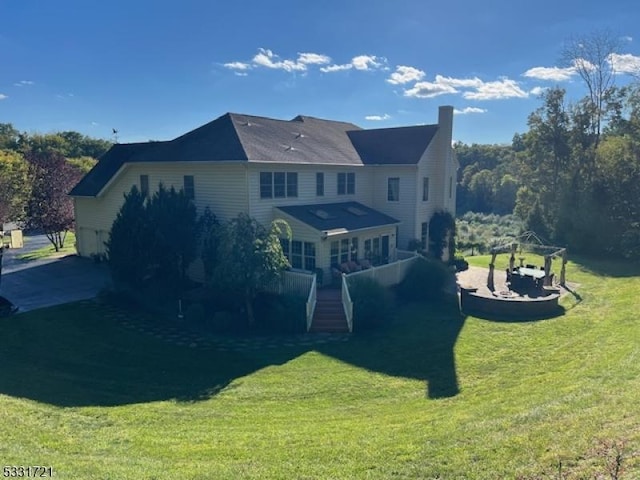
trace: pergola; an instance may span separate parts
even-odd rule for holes
[[[491,249],[492,258],[489,267],[489,273],[487,283],[488,288],[492,291],[495,289],[494,284],[494,273],[496,256],[501,253],[510,253],[509,266],[510,271],[514,271],[516,258],[515,255],[518,250],[522,252],[523,247],[544,252],[544,268],[545,274],[543,282],[544,286],[551,286],[551,272],[552,260],[556,258],[561,258],[562,262],[559,280],[560,285],[565,286],[566,278],[566,273],[567,253],[566,248],[546,245],[540,239],[533,231],[528,231],[515,238],[514,242],[495,247]],[[521,257],[520,262],[522,267],[523,257]]]

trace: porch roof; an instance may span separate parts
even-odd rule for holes
[[[352,231],[399,224],[399,220],[357,202],[352,201],[338,203],[284,206],[276,207],[278,209],[299,221],[327,235],[346,233]]]

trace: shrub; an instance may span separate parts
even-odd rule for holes
[[[440,300],[443,298],[443,291],[448,282],[451,280],[452,273],[443,262],[432,259],[420,258],[413,263],[402,282],[398,286],[397,291],[400,298],[405,301]]]
[[[391,313],[392,302],[389,291],[375,280],[368,278],[359,278],[349,281],[349,291],[353,304],[353,325],[355,333],[373,329],[382,325]]]
[[[469,265],[467,261],[461,256],[455,256],[451,262],[451,263],[455,268],[457,272],[466,271],[469,267]]]
[[[302,333],[306,331],[306,300],[301,297],[293,295],[280,295],[264,292],[260,292],[257,296],[254,302],[254,310],[257,329],[271,333]]]

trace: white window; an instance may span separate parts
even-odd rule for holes
[[[260,198],[273,198],[298,197],[298,174],[295,172],[260,172],[260,184],[259,188],[260,194]]]
[[[429,225],[428,222],[423,222],[421,225],[421,250],[423,251],[427,251],[428,241],[428,229]]]
[[[351,172],[346,173],[342,172],[337,174],[337,191],[338,195],[355,194],[355,173]]]
[[[393,202],[399,202],[400,178],[398,177],[392,177],[388,179],[388,201]]]
[[[429,177],[423,177],[423,185],[422,200],[426,202],[427,201],[429,200]]]

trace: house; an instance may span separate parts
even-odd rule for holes
[[[104,254],[111,226],[126,194],[134,184],[144,193],[151,195],[159,183],[183,189],[192,198],[200,213],[208,205],[220,220],[228,220],[243,211],[265,224],[276,218],[284,218],[292,228],[292,239],[282,243],[293,269],[310,271],[323,270],[325,279],[330,277],[333,267],[345,264],[391,262],[398,259],[398,249],[407,249],[411,240],[420,240],[427,249],[429,220],[435,211],[446,210],[455,215],[457,161],[452,148],[453,107],[441,106],[437,124],[377,129],[362,129],[354,124],[303,116],[282,120],[230,113],[170,141],[114,145],[70,193],[75,205],[77,249],[80,256]],[[191,273],[197,278],[203,274],[196,265]]]

